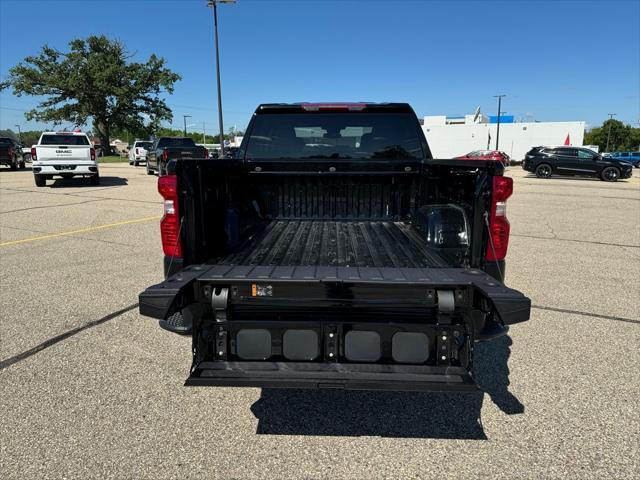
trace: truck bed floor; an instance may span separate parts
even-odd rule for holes
[[[346,267],[411,268],[435,268],[448,266],[442,256],[434,249],[427,247],[425,239],[410,225],[402,222],[382,221],[346,221],[274,220],[269,223],[263,231],[253,236],[235,252],[220,259],[217,265],[276,266],[321,266]]]

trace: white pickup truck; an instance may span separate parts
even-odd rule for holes
[[[129,165],[133,165],[137,167],[140,162],[146,162],[146,158],[148,150],[150,150],[154,142],[148,141],[136,140],[132,146],[129,151]]]
[[[86,134],[81,132],[43,132],[38,143],[31,148],[32,166],[36,186],[41,187],[46,185],[46,180],[58,176],[65,178],[77,176],[89,177],[90,185],[99,185],[100,180],[95,150]]]

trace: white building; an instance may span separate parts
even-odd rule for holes
[[[448,118],[444,116],[424,116],[423,129],[434,158],[450,158],[463,155],[474,150],[495,149],[497,123],[489,123],[489,119],[483,115],[467,115],[463,118]],[[566,143],[576,146],[583,146],[585,122],[581,121],[572,121],[568,122],[544,122],[500,123],[499,150],[503,151],[515,160],[522,160],[527,152],[534,146],[547,145],[562,145]]]

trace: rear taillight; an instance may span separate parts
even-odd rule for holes
[[[513,182],[512,178],[501,176],[495,176],[493,179],[493,184],[489,224],[489,232],[490,238],[487,247],[486,256],[486,260],[491,261],[503,260],[506,256],[508,247],[510,229],[510,225],[506,216],[506,201],[511,195],[513,191]]]
[[[91,147],[90,150],[90,157],[92,161],[95,161],[96,157],[96,155],[95,148]]]
[[[161,220],[161,236],[164,254],[167,256],[182,258],[182,252],[180,238],[180,229],[177,188],[177,177],[174,175],[167,175],[158,178],[158,190],[164,199],[164,215]]]
[[[169,153],[168,150],[165,149],[163,152],[162,156],[164,161],[168,161],[169,157]]]
[[[139,155],[139,148],[136,148],[135,151],[135,155]]]
[[[13,153],[13,149],[12,147],[8,147],[8,156],[11,157],[13,156],[14,152]]]
[[[32,147],[31,150],[31,155],[32,161],[37,161],[37,152],[35,147]]]

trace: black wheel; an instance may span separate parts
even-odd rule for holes
[[[536,176],[539,178],[550,178],[552,174],[552,167],[548,164],[544,163],[539,165],[538,166],[535,171]]]
[[[42,187],[46,186],[46,177],[43,175],[34,175],[35,183],[36,186],[38,187]]]
[[[138,167],[139,165],[139,161],[135,160],[133,163],[134,167]]]
[[[20,169],[24,169],[25,167],[25,161],[23,156],[23,160],[19,163],[19,167]]]
[[[153,175],[153,171],[152,171],[148,162],[146,164],[146,171],[147,175]]]
[[[15,171],[16,170],[18,169],[18,162],[17,158],[14,158],[13,161],[10,166],[10,169]]]
[[[100,178],[99,173],[95,173],[97,174],[91,176],[89,180],[90,180],[90,185],[95,186],[100,185]]]
[[[601,180],[614,182],[618,180],[620,176],[620,170],[616,167],[607,167],[602,170],[601,175]]]

